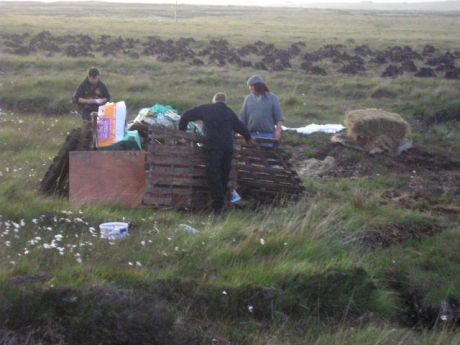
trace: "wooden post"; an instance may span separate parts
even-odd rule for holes
[[[176,0],[175,5],[174,16],[176,24],[177,22],[177,14],[178,0]]]

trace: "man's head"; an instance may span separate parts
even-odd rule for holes
[[[259,96],[264,94],[269,91],[269,90],[263,79],[258,75],[253,75],[248,79],[247,84],[252,94]]]
[[[95,85],[98,83],[100,74],[98,69],[94,67],[93,67],[88,70],[88,80],[91,84]]]
[[[227,102],[227,98],[226,94],[222,92],[219,92],[215,94],[212,101],[214,102],[212,103],[225,103]]]

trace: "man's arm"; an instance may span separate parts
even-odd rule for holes
[[[284,115],[279,102],[278,97],[274,96],[273,110],[274,114],[275,126],[276,126],[275,131],[275,139],[279,141],[281,140],[282,127],[284,123]]]
[[[246,142],[250,142],[251,140],[251,136],[247,128],[243,123],[243,122],[238,119],[237,115],[233,113],[233,130],[238,133],[242,135],[245,138]]]
[[[181,116],[181,118],[179,122],[179,130],[186,131],[187,129],[188,122],[192,121],[203,120],[203,116],[204,110],[203,112],[202,106],[198,106],[184,112]]]
[[[275,139],[280,142],[282,130],[282,127],[284,123],[284,121],[279,121],[276,123],[275,134]]]
[[[79,103],[81,104],[80,100],[84,98],[82,98],[83,92],[83,83],[81,83],[77,88],[74,93],[72,97],[72,101],[75,103],[79,104]]]
[[[82,82],[77,89],[74,94],[72,98],[75,103],[83,105],[92,104],[96,104],[96,101],[93,99],[84,98],[83,96],[84,92],[85,82]]]

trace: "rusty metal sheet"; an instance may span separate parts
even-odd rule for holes
[[[69,200],[74,203],[82,204],[89,203],[97,203],[112,202],[119,203],[127,207],[141,207],[146,184],[146,174],[144,168],[145,152],[137,151],[72,151],[69,156],[70,160],[69,177]]]

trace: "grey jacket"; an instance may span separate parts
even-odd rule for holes
[[[240,114],[240,119],[250,132],[258,131],[261,132],[274,132],[276,123],[280,121],[284,121],[284,116],[278,98],[275,94],[268,92],[263,96],[257,97],[251,94],[246,96]]]

